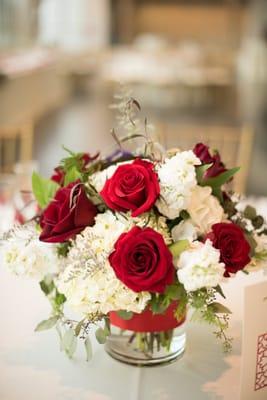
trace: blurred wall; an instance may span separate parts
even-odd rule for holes
[[[109,44],[110,28],[110,13],[109,0],[42,0],[39,9],[39,43],[46,45],[55,45],[65,50],[76,51],[80,51],[101,48]]]

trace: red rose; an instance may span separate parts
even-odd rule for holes
[[[209,178],[217,176],[227,170],[221,160],[220,155],[217,151],[212,157],[209,151],[209,147],[203,144],[204,143],[199,143],[194,147],[193,151],[197,157],[201,160],[202,164],[212,164],[210,168],[206,171],[204,176],[205,178]]]
[[[65,173],[63,167],[59,167],[61,166],[54,168],[54,172],[50,179],[55,182],[59,184],[61,187],[64,183]]]
[[[96,208],[86,195],[84,187],[79,181],[76,181],[63,188],[58,189],[53,200],[43,212],[41,216],[40,224],[42,229],[40,240],[46,242],[63,242],[72,238],[86,227],[94,224],[94,218],[97,213],[97,209]]]
[[[235,273],[238,271],[243,269],[250,261],[250,252],[251,248],[245,237],[244,233],[240,227],[233,223],[217,223],[212,226],[212,231],[207,235],[206,239],[210,239],[214,247],[220,250],[220,261],[225,264],[225,272],[224,276],[229,277],[231,273]]]
[[[160,191],[158,177],[154,171],[154,167],[152,163],[144,160],[136,159],[130,164],[125,164],[118,167],[112,177],[106,181],[105,185],[100,194],[109,208],[119,211],[125,212],[131,209],[132,213],[132,216],[135,217],[151,209],[159,195]]]
[[[172,284],[174,277],[174,269],[172,255],[165,243],[162,236],[151,228],[147,228],[133,227],[129,232],[121,235],[115,245],[115,250],[109,257],[109,261],[118,279],[135,292],[148,291],[158,293],[163,293],[167,285]]]

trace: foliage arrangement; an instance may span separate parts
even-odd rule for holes
[[[97,326],[94,332],[99,343],[105,343],[111,329],[110,313],[115,311],[122,319],[129,320],[135,315],[148,310],[153,314],[163,314],[175,304],[172,318],[179,323],[184,319],[188,307],[193,309],[193,319],[201,320],[214,326],[216,336],[222,340],[224,350],[230,350],[232,339],[227,336],[230,310],[219,301],[225,297],[221,287],[221,282],[234,278],[237,272],[247,273],[260,265],[267,257],[266,223],[251,206],[241,207],[238,196],[229,191],[229,186],[238,168],[227,169],[217,151],[211,152],[206,144],[200,143],[187,151],[166,151],[150,137],[150,128],[146,120],[142,123],[137,118],[141,106],[134,98],[122,96],[118,100],[119,121],[118,131],[111,131],[118,148],[113,154],[106,156],[75,153],[66,149],[66,156],[55,169],[50,179],[46,179],[34,173],[32,179],[32,189],[39,207],[35,220],[16,226],[1,240],[5,264],[14,274],[36,278],[42,291],[51,303],[52,310],[49,318],[39,323],[35,331],[41,331],[55,327],[60,337],[61,348],[70,357],[74,355],[78,338],[84,341],[88,361],[93,353],[90,338],[92,326]],[[173,329],[146,334],[134,331],[131,339],[142,352],[152,353],[154,348],[169,348],[173,333]],[[140,146],[132,152],[126,151],[124,145],[137,139]],[[66,315],[76,315],[72,319]]]

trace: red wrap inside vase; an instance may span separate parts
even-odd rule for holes
[[[153,314],[150,308],[146,308],[142,313],[138,314],[134,313],[132,318],[130,320],[126,320],[122,318],[115,312],[110,312],[109,315],[111,324],[124,330],[129,330],[135,332],[154,332],[167,331],[175,328],[182,324],[185,320],[185,316],[178,321],[174,316],[174,312],[177,307],[177,303],[172,303],[166,311],[162,314]]]

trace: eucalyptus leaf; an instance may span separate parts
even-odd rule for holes
[[[91,360],[92,358],[92,346],[91,341],[88,335],[84,342],[86,353],[86,360],[87,362]]]
[[[121,311],[117,311],[118,316],[123,319],[125,320],[129,320],[133,317],[133,313],[131,312],[130,312],[123,310],[119,310]]]
[[[229,309],[225,306],[220,303],[216,302],[214,302],[210,304],[210,307],[211,305],[215,313],[219,314],[223,313],[221,314],[230,314],[232,313],[230,309]]]
[[[85,320],[82,320],[76,325],[75,330],[75,335],[78,337],[81,331],[84,321]]]
[[[59,318],[59,316],[55,316],[45,320],[41,321],[36,327],[35,330],[36,332],[50,329],[54,326],[55,326]]]
[[[100,328],[98,328],[95,333],[95,336],[99,344],[104,344],[106,341],[107,336],[108,336],[105,331],[104,329]]]
[[[72,358],[77,346],[77,338],[73,329],[69,328],[64,334],[62,338],[61,345],[61,347],[70,358]]]

